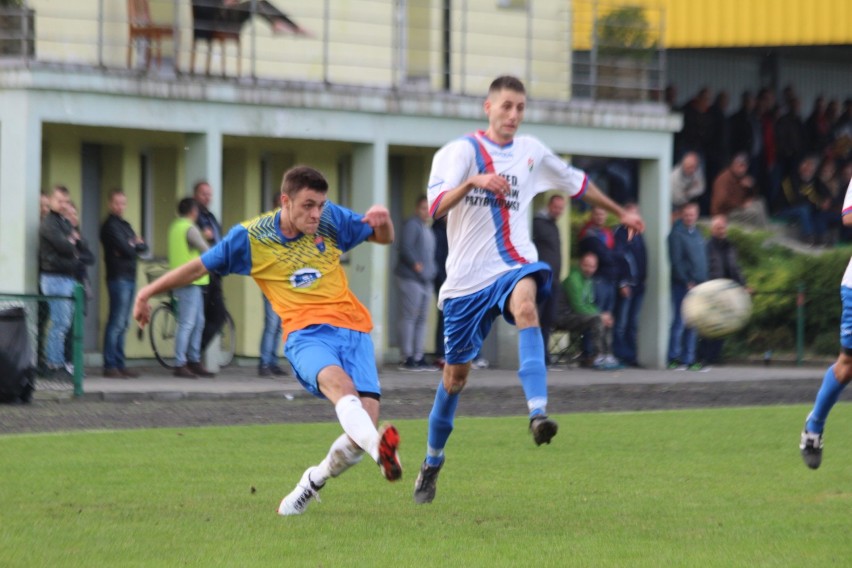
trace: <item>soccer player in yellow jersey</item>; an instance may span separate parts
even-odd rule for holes
[[[402,471],[397,452],[399,433],[391,424],[377,429],[381,394],[370,333],[372,326],[370,314],[350,290],[339,258],[342,254],[365,240],[388,245],[394,240],[394,229],[388,210],[382,205],[374,205],[362,216],[326,200],[328,183],[319,171],[299,165],[285,173],[281,190],[281,208],[235,226],[224,239],[201,256],[167,273],[138,292],[134,308],[134,317],[143,327],[150,319],[149,297],[194,281],[209,271],[223,276],[232,273],[252,276],[282,320],[286,356],[303,387],[316,396],[326,398],[333,404],[344,433],[333,443],[323,462],[307,469],[295,489],[282,500],[278,512],[282,515],[301,514],[327,481],[359,462],[365,451],[379,464],[382,473],[390,482],[400,479]]]

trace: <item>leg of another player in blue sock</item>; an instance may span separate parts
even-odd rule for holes
[[[519,330],[519,353],[520,367],[518,373],[527,401],[530,417],[546,414],[547,394],[547,372],[543,357],[544,349],[543,339],[540,327],[530,327]]]
[[[814,433],[823,433],[825,422],[831,409],[835,404],[846,385],[837,381],[835,374],[834,364],[827,371],[825,375],[821,386],[817,394],[814,407],[808,418],[806,425],[806,431]]]
[[[460,394],[449,394],[444,387],[442,379],[438,386],[434,404],[429,416],[426,464],[432,467],[438,466],[444,461],[444,449],[447,441],[453,429],[453,422]]]

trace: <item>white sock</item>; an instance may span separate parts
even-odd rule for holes
[[[335,407],[339,421],[344,431],[360,448],[371,456],[374,460],[378,462],[378,455],[379,435],[369,415],[363,407],[359,398],[354,395],[346,395],[339,400]]]
[[[344,433],[333,443],[327,455],[323,460],[311,474],[311,481],[318,485],[323,485],[330,478],[337,477],[352,466],[360,462],[363,457],[363,450],[354,444],[351,440],[348,435]]]

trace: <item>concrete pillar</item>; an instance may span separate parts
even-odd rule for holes
[[[209,131],[205,133],[187,133],[185,140],[185,166],[186,188],[184,195],[191,195],[192,187],[197,181],[206,180],[211,186],[213,193],[212,201],[209,209],[221,223],[222,215],[222,185],[223,181],[222,170],[222,136],[220,132]]]
[[[638,340],[639,360],[642,365],[653,368],[665,368],[671,318],[670,273],[667,239],[671,224],[671,202],[668,169],[667,164],[671,164],[671,155],[668,153],[657,160],[643,160],[640,165],[639,200],[640,211],[646,223],[646,230],[644,237],[648,254],[648,275],[645,298],[638,325],[640,331]]]
[[[352,290],[371,313],[374,325],[372,333],[377,364],[383,366],[385,357],[387,313],[387,278],[384,269],[390,265],[391,246],[385,246],[369,243],[365,243],[353,249],[348,272],[348,277]],[[363,213],[374,204],[382,204],[386,206],[390,200],[388,184],[388,149],[386,141],[378,141],[373,144],[356,145],[353,152],[352,207],[357,213]]]
[[[222,137],[221,133],[213,131],[202,133],[190,133],[186,135],[185,144],[185,166],[186,186],[185,195],[191,195],[192,188],[197,181],[205,180],[210,184],[213,194],[209,209],[222,224],[222,187],[223,183],[222,168]],[[204,366],[211,372],[219,372],[219,340],[215,337],[210,342],[202,357]]]
[[[35,114],[25,91],[10,91],[0,94],[0,139],[0,272],[3,276],[0,292],[13,293],[38,293],[38,238],[40,202],[42,136],[40,119]]]

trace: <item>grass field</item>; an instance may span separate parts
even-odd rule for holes
[[[750,566],[849,565],[852,552],[848,531],[852,478],[852,415],[840,405],[832,417],[823,468],[814,473],[802,465],[796,446],[805,406],[656,412],[576,414],[559,417],[561,430],[553,445],[536,448],[525,431],[525,418],[458,418],[434,504],[415,507],[410,494],[425,444],[425,420],[397,422],[403,438],[402,459],[407,469],[403,481],[389,485],[368,459],[322,489],[321,500],[300,517],[281,518],[274,513],[280,500],[296,483],[306,466],[320,460],[340,427],[326,424],[94,432],[0,437],[0,567],[89,566]]]

